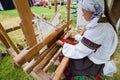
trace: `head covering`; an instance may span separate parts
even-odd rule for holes
[[[86,28],[90,29],[88,28],[92,28],[96,26],[98,21],[100,17],[104,12],[104,0],[81,0],[81,7],[86,10],[89,11],[95,12],[94,13],[91,19],[88,23],[86,27]]]

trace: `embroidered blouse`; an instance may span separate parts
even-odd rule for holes
[[[107,23],[98,23],[96,26],[86,30],[83,36],[77,35],[75,37],[76,40],[80,42],[79,43],[75,45],[67,44],[69,43],[64,43],[62,51],[63,55],[70,58],[75,59],[80,59],[85,57],[88,56],[88,58],[96,64],[101,64],[106,63],[106,61],[110,60],[111,55],[113,54],[117,46],[118,40],[118,39],[117,35],[113,28],[111,24]],[[96,44],[100,44],[99,48],[96,51],[88,46],[87,46],[84,44],[83,44],[81,40],[83,40],[81,39],[85,38],[90,41]],[[83,42],[85,42],[84,40]]]

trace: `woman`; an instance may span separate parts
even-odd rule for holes
[[[103,80],[103,78],[97,76],[101,75],[102,71],[104,67],[104,65],[110,58],[114,52],[116,48],[118,41],[117,35],[115,31],[110,23],[104,21],[102,22],[101,23],[100,19],[104,11],[104,0],[81,0],[81,4],[82,8],[83,16],[88,23],[86,27],[86,30],[82,36],[80,35],[79,34],[74,37],[78,42],[78,44],[74,45],[68,44],[70,43],[65,43],[61,41],[60,40],[56,42],[57,44],[62,46],[63,47],[62,51],[63,55],[70,58],[70,62],[69,64],[70,70],[69,74],[72,75],[71,79],[74,80],[86,80],[90,79],[97,80]]]

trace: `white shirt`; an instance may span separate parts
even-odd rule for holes
[[[86,31],[83,36],[80,36],[81,35],[76,35],[75,37],[78,42],[79,40],[79,43],[75,45],[70,45],[72,44],[65,43],[63,46],[62,52],[64,56],[74,59],[80,59],[85,57],[88,56],[88,58],[96,64],[101,64],[106,63],[106,61],[110,60],[110,57],[114,52],[117,46],[118,40],[117,34],[116,33],[112,27],[109,23],[98,23],[97,26],[91,28],[86,30]],[[101,44],[101,47],[96,50],[98,51],[94,52],[94,51],[83,44],[82,45],[81,40],[84,35],[84,37],[95,43],[100,44]]]

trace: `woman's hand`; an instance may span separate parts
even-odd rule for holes
[[[58,46],[62,46],[64,44],[61,40],[57,40],[59,41],[56,41],[56,43]]]
[[[67,32],[67,36],[74,39],[75,38],[72,33],[73,32]]]

